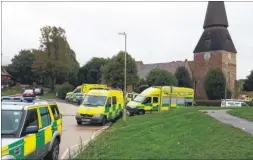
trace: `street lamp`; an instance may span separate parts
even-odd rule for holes
[[[126,121],[126,53],[127,55],[126,48],[126,44],[127,34],[124,32],[120,32],[119,35],[124,35],[125,37],[125,57],[124,72],[124,107],[123,116],[123,120]]]

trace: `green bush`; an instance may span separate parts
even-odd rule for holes
[[[221,100],[195,100],[196,106],[215,106],[220,107],[221,105]]]
[[[57,93],[58,93],[58,97],[64,99],[66,96],[66,94],[74,89],[74,86],[68,83],[64,83],[62,84],[61,84],[57,90],[58,90]]]
[[[247,101],[244,103],[248,104],[248,105],[253,107],[253,101]]]

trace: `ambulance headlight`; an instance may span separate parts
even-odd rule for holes
[[[99,114],[97,114],[92,117],[94,118],[100,118],[102,116]]]

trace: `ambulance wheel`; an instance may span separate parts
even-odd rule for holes
[[[49,151],[45,158],[45,160],[58,160],[59,156],[59,149],[60,151],[59,145],[59,141],[56,139],[55,138],[51,151]]]
[[[77,124],[80,125],[83,123],[81,121],[77,121]]]
[[[105,116],[104,116],[102,120],[101,125],[104,126],[105,125],[107,120]]]
[[[138,111],[138,115],[144,115],[145,114],[145,110],[142,109]]]

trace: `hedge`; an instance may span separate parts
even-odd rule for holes
[[[221,100],[195,100],[196,106],[215,106],[220,107],[221,105]]]
[[[70,84],[65,82],[66,83],[64,83],[59,86],[57,86],[56,91],[58,93],[58,97],[64,99],[65,99],[67,93],[72,91],[74,88],[74,86]]]

